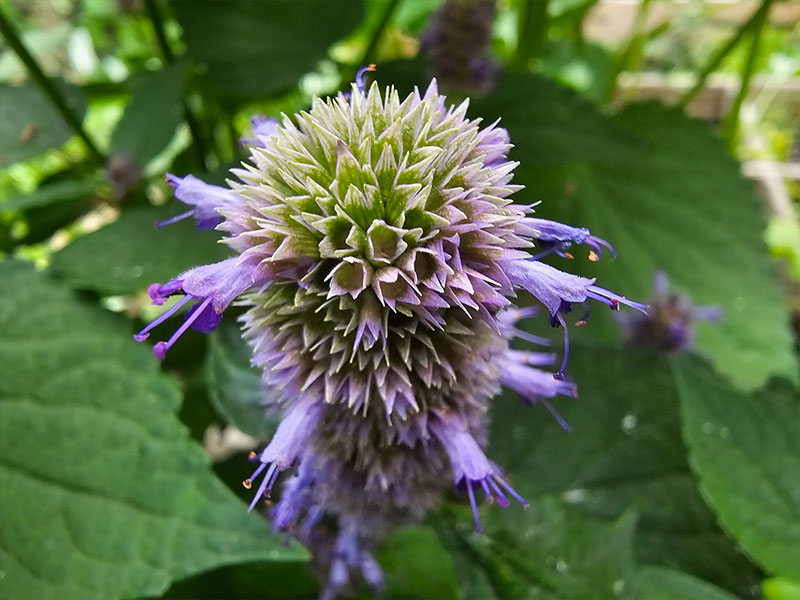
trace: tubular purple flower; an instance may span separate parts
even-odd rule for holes
[[[616,251],[606,240],[591,235],[589,229],[573,227],[550,220],[528,217],[521,220],[520,225],[531,229],[531,236],[546,250],[533,258],[541,258],[553,252],[565,257],[570,257],[565,251],[573,244],[587,244],[591,249],[589,256],[590,260],[595,261],[601,259],[605,247],[616,259]]]
[[[250,512],[265,494],[269,497],[273,486],[280,472],[290,468],[300,455],[307,443],[322,414],[322,407],[315,404],[312,400],[307,399],[303,402],[298,402],[285,414],[270,443],[259,455],[251,454],[251,458],[257,458],[260,464],[249,478],[244,480],[243,484],[246,489],[251,489],[253,483],[266,468],[266,473],[249,507]]]
[[[276,119],[262,115],[256,115],[250,119],[251,121],[254,138],[240,138],[239,143],[241,146],[250,145],[263,147],[267,147],[267,141],[261,138],[268,138],[273,135],[277,134],[279,124]]]
[[[501,475],[500,470],[488,460],[473,436],[469,433],[463,421],[453,414],[439,415],[439,420],[431,425],[432,430],[444,448],[450,460],[456,485],[463,485],[466,489],[478,532],[482,530],[473,485],[479,484],[488,502],[494,502],[495,496],[499,505],[506,508],[509,504],[506,493],[526,507],[528,506],[527,501],[515,491]]]
[[[160,228],[191,217],[195,219],[197,229],[204,230],[214,229],[223,219],[217,210],[236,200],[235,195],[230,189],[208,184],[192,175],[188,175],[182,178],[168,173],[166,178],[169,185],[175,189],[174,194],[178,200],[194,208],[169,219],[155,223],[156,227]]]
[[[235,298],[251,287],[267,283],[268,279],[259,274],[258,266],[251,261],[242,261],[237,258],[230,258],[220,262],[191,269],[180,276],[163,285],[154,284],[149,287],[148,291],[154,305],[163,304],[172,294],[185,296],[133,337],[140,342],[147,339],[151,330],[174,314],[193,299],[198,302],[187,311],[184,322],[168,340],[156,343],[153,350],[157,357],[163,360],[167,351],[189,327],[207,333],[216,328],[224,311]]]

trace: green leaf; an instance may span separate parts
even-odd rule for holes
[[[710,584],[685,573],[666,568],[649,566],[642,569],[637,576],[637,599],[642,600],[736,600],[736,597],[729,594]]]
[[[633,586],[633,539],[636,520],[635,515],[628,513],[615,522],[603,522],[573,510],[551,496],[538,500],[524,513],[493,507],[494,513],[484,520],[485,533],[475,533],[467,510],[454,518],[455,526],[440,525],[438,532],[453,554],[462,585],[461,598],[536,599],[570,600],[576,598],[595,600],[630,597]]]
[[[131,341],[127,327],[109,314],[82,303],[65,287],[34,271],[30,264],[6,261],[0,264],[0,278],[4,283],[0,300],[0,364],[4,365],[0,386],[0,476],[3,482],[0,513],[14,518],[0,519],[0,560],[3,566],[0,597],[45,600],[130,598],[164,592],[170,582],[213,567],[250,560],[300,560],[305,552],[270,534],[268,521],[246,513],[246,507],[212,474],[204,450],[193,442],[174,414],[181,401],[174,383],[160,372],[148,349]]]
[[[257,2],[242,0],[231,0],[223,4],[190,0],[180,0],[170,3],[183,29],[188,57],[205,66],[209,78],[223,95],[238,97],[256,97],[269,95],[293,87],[302,75],[314,69],[318,62],[326,57],[327,50],[333,43],[349,34],[362,17],[364,8],[363,0],[306,0],[299,2],[280,0],[264,0]]]
[[[38,88],[29,82],[21,86],[0,85],[0,168],[28,159],[49,149],[62,146],[72,135],[72,131]],[[71,109],[81,118],[86,112],[86,99],[80,88],[58,82],[58,86],[64,94]]]
[[[209,337],[209,349],[206,360],[206,375],[211,403],[220,416],[243,432],[263,440],[270,439],[277,425],[277,421],[267,415],[265,394],[271,393],[264,389],[259,371],[250,365],[251,349],[242,337],[241,329],[235,324],[230,322],[223,322],[222,326]]]
[[[401,600],[457,600],[458,582],[451,558],[440,543],[434,531],[429,527],[414,527],[401,529],[393,533],[384,544],[378,559],[384,571],[387,588],[387,598]]]
[[[73,179],[51,183],[38,188],[31,193],[16,195],[0,202],[0,211],[7,211],[26,210],[84,199],[95,194],[103,182],[99,176],[92,176],[84,179]]]
[[[195,229],[191,219],[160,229],[154,228],[154,223],[179,213],[182,208],[175,203],[171,203],[167,208],[143,207],[135,208],[122,213],[116,222],[77,239],[53,256],[52,269],[76,288],[93,290],[106,295],[117,295],[138,292],[154,282],[164,282],[192,267],[221,260],[231,255],[224,246],[216,243],[217,237],[214,232],[202,232]]]
[[[700,480],[703,494],[716,513],[723,527],[731,533],[754,560],[772,574],[800,580],[800,393],[785,381],[773,381],[765,388],[749,395],[739,392],[701,363],[682,359],[676,364],[685,436],[692,466]]]
[[[568,371],[578,383],[579,399],[555,399],[552,404],[573,428],[567,434],[542,406],[527,406],[510,393],[494,400],[489,457],[509,472],[514,486],[533,504],[543,497],[555,496],[576,509],[605,520],[619,519],[628,509],[635,509],[639,516],[636,538],[637,560],[678,567],[727,588],[745,594],[758,580],[758,575],[719,527],[699,492],[685,455],[678,415],[678,402],[672,373],[667,361],[657,356],[607,349],[589,349],[573,343]],[[482,518],[495,518],[496,507],[485,507]]]
[[[183,119],[182,79],[183,75],[183,65],[174,65],[163,70],[149,74],[139,79],[133,91],[131,100],[127,106],[123,115],[113,132],[110,145],[110,154],[128,156],[140,168],[144,168],[148,162],[164,150],[175,135],[176,129]]]
[[[621,258],[594,263],[586,273],[598,277],[599,283],[631,298],[647,298],[655,269],[665,269],[675,287],[688,293],[697,304],[720,304],[726,313],[722,323],[699,325],[697,349],[711,356],[721,372],[743,388],[759,387],[772,373],[797,378],[787,311],[774,262],[768,256],[763,239],[765,221],[762,204],[751,183],[745,180],[736,161],[728,155],[722,141],[713,136],[706,125],[655,104],[631,105],[614,117],[608,117],[573,93],[534,75],[507,73],[493,95],[474,103],[472,113],[491,121],[501,116],[515,146],[511,156],[521,162],[516,178],[527,187],[519,199],[542,200],[537,215],[591,228],[593,233],[613,243]],[[589,334],[610,340],[612,332],[596,325]]]

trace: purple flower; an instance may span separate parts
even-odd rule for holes
[[[486,92],[492,88],[499,69],[497,64],[490,57],[490,49],[495,11],[495,0],[446,0],[431,17],[429,26],[421,37],[421,50],[429,59],[435,76],[445,89],[456,89]]]
[[[190,302],[195,301],[186,314],[184,322],[167,341],[156,342],[153,350],[157,357],[163,360],[167,351],[188,328],[207,333],[214,330],[220,322],[223,312],[231,302],[249,288],[266,283],[267,279],[259,275],[258,267],[235,258],[231,258],[214,264],[197,267],[190,270],[163,285],[153,284],[147,289],[154,305],[163,304],[169,296],[180,295],[184,297],[133,337],[140,342],[147,339],[151,330],[177,312]]]
[[[489,503],[496,501],[502,507],[510,506],[506,493],[526,507],[528,502],[518,494],[502,476],[499,468],[488,460],[475,439],[470,433],[462,420],[450,413],[440,416],[431,426],[432,431],[444,448],[450,460],[455,483],[465,487],[478,531],[482,531],[475,495],[474,486],[479,485]]]
[[[721,319],[723,313],[719,306],[694,306],[689,297],[683,294],[670,290],[667,276],[663,271],[657,271],[654,276],[652,296],[649,301],[649,312],[643,315],[621,314],[616,317],[622,327],[626,344],[635,347],[641,347],[663,352],[677,352],[691,349],[694,339],[696,320],[714,322]]]
[[[135,337],[140,341],[171,315],[193,302],[177,332],[153,348],[160,359],[189,326],[206,332],[217,326],[224,310],[237,298],[249,309],[240,319],[253,352],[252,363],[262,370],[270,409],[283,418],[270,444],[251,458],[259,464],[244,485],[256,488],[251,510],[267,496],[274,528],[289,531],[313,550],[316,563],[329,576],[323,599],[352,590],[359,580],[380,587],[383,578],[372,554],[392,527],[420,521],[440,498],[449,479],[465,492],[480,530],[478,498],[506,507],[511,499],[526,502],[484,453],[489,403],[503,384],[519,393],[527,404],[544,406],[566,428],[549,399],[576,395],[576,386],[566,375],[570,331],[565,316],[576,303],[600,302],[615,310],[624,304],[644,312],[645,307],[596,285],[594,280],[560,271],[539,261],[547,252],[562,252],[573,243],[586,243],[599,253],[609,245],[581,229],[532,218],[530,207],[513,204],[515,162],[508,160],[509,134],[495,123],[483,129],[466,116],[467,104],[448,108],[435,83],[402,99],[394,89],[367,88],[362,68],[350,93],[313,101],[312,108],[281,122],[257,119],[249,163],[234,171],[230,189],[207,185],[189,176],[175,180],[178,198],[194,206],[198,222],[213,219],[238,257],[194,269],[149,291],[155,305],[176,294],[183,298]],[[527,290],[543,305],[542,316],[564,331],[564,350],[558,371],[544,370],[559,361],[554,353],[511,349],[512,340],[548,346],[551,340],[527,333],[518,321],[538,317],[539,309],[511,304],[518,290]]]
[[[262,115],[257,115],[251,118],[252,129],[254,138],[240,138],[239,143],[243,146],[248,145],[266,147],[266,142],[261,138],[268,138],[273,135],[276,135],[279,127],[278,120]]]
[[[530,235],[546,250],[533,258],[540,259],[554,252],[563,257],[572,258],[566,251],[572,244],[587,244],[591,249],[589,256],[590,260],[597,261],[602,257],[604,248],[610,251],[613,257],[616,258],[616,253],[613,247],[603,239],[591,235],[589,229],[573,227],[549,220],[534,218],[526,218],[521,221],[522,225],[530,229]]]
[[[194,208],[169,219],[155,223],[158,228],[192,217],[196,220],[196,229],[205,230],[213,229],[223,220],[218,210],[233,201],[235,196],[231,190],[218,186],[208,184],[191,175],[181,178],[168,173],[166,178],[169,185],[175,189],[174,193],[176,198],[185,204],[195,207]]]

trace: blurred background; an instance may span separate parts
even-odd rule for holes
[[[3,377],[0,398],[15,398],[56,361],[48,351],[19,346],[20,339],[62,331],[45,316],[68,305],[103,324],[99,338],[125,337],[160,311],[148,304],[147,285],[226,255],[213,234],[198,232],[188,222],[155,231],[153,222],[182,212],[164,181],[164,173],[195,174],[217,185],[247,155],[239,138],[251,136],[253,114],[277,117],[308,108],[312,98],[347,89],[359,66],[377,63],[373,79],[406,92],[435,76],[452,101],[472,97],[470,114],[509,128],[523,203],[541,202],[536,215],[586,227],[615,245],[621,258],[596,265],[581,255],[569,266],[630,297],[647,299],[657,269],[694,305],[721,307],[726,317],[719,323],[697,323],[694,355],[627,349],[614,320],[604,314],[579,334],[574,365],[582,399],[563,411],[577,433],[564,437],[546,418],[503,397],[494,422],[507,425],[491,442],[534,503],[521,526],[507,510],[487,526],[488,537],[471,534],[460,504],[448,502],[425,526],[397,533],[382,556],[392,598],[636,598],[651,599],[800,598],[800,416],[796,394],[800,287],[800,3],[774,0],[230,0],[0,0],[0,278]],[[94,512],[84,498],[62,500],[76,512],[49,556],[36,554],[50,534],[28,528],[39,484],[11,479],[26,447],[49,446],[56,459],[82,456],[71,438],[28,426],[15,407],[3,412],[3,478],[19,486],[1,496],[4,539],[0,577],[7,598],[308,598],[317,590],[298,550],[203,537],[204,554],[181,559],[137,546],[140,558],[153,569],[132,573],[122,525],[113,542],[87,526]],[[160,416],[182,432],[207,485],[243,514],[245,455],[274,431],[260,406],[261,391],[232,317],[212,337],[188,333],[159,370],[144,348],[121,349],[121,370],[132,376],[140,365],[169,399]],[[129,391],[123,378],[86,377],[86,388],[115,395],[144,421],[152,398]],[[64,489],[85,478],[100,481],[89,495],[117,498],[116,475],[87,464],[52,477]],[[242,517],[219,518],[232,533],[254,525]],[[120,451],[123,466],[137,447],[159,454],[142,440]],[[19,320],[19,311],[42,301],[42,315]],[[139,487],[118,494],[136,506]],[[97,567],[107,552],[115,567]],[[38,464],[26,472],[33,481],[41,474]],[[12,366],[29,377],[8,378]]]

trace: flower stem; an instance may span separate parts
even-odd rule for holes
[[[733,153],[738,133],[740,109],[748,94],[750,85],[755,69],[755,64],[759,49],[762,32],[773,0],[764,0],[755,17],[753,25],[752,40],[742,72],[739,90],[725,118],[723,133],[729,148]]]
[[[541,51],[546,34],[548,16],[547,12],[549,0],[526,0],[520,8],[520,13],[518,18],[517,43],[516,52],[511,64],[515,69],[526,70],[531,60]]]
[[[628,42],[615,64],[613,74],[609,79],[609,83],[606,91],[605,98],[608,103],[613,99],[614,93],[617,87],[617,79],[622,72],[630,69],[636,65],[641,59],[644,44],[648,37],[644,30],[651,2],[651,0],[641,0],[637,9]]]
[[[677,105],[684,109],[697,95],[703,88],[709,75],[714,72],[728,55],[739,43],[745,36],[757,27],[760,27],[759,23],[763,20],[763,16],[768,12],[771,0],[764,0],[747,21],[741,25],[734,35],[729,39],[727,43],[718,49],[700,73],[694,86],[682,96]]]
[[[194,142],[193,146],[196,158],[203,169],[208,169],[206,158],[206,145],[199,122],[185,97],[182,102],[183,106],[184,117],[189,128],[192,138]],[[161,14],[155,0],[145,0],[146,9],[151,20],[158,44],[164,59],[167,64],[172,64],[175,58],[165,33]]]
[[[401,0],[390,0],[386,7],[376,28],[373,32],[359,65],[363,66],[371,62],[375,62],[373,55],[384,32],[388,26],[394,13],[399,5]]]
[[[74,133],[80,137],[95,160],[101,164],[105,163],[105,158],[83,128],[81,120],[70,107],[68,101],[52,80],[45,74],[40,66],[22,42],[17,31],[0,6],[0,32],[8,44],[23,63],[38,86]]]

